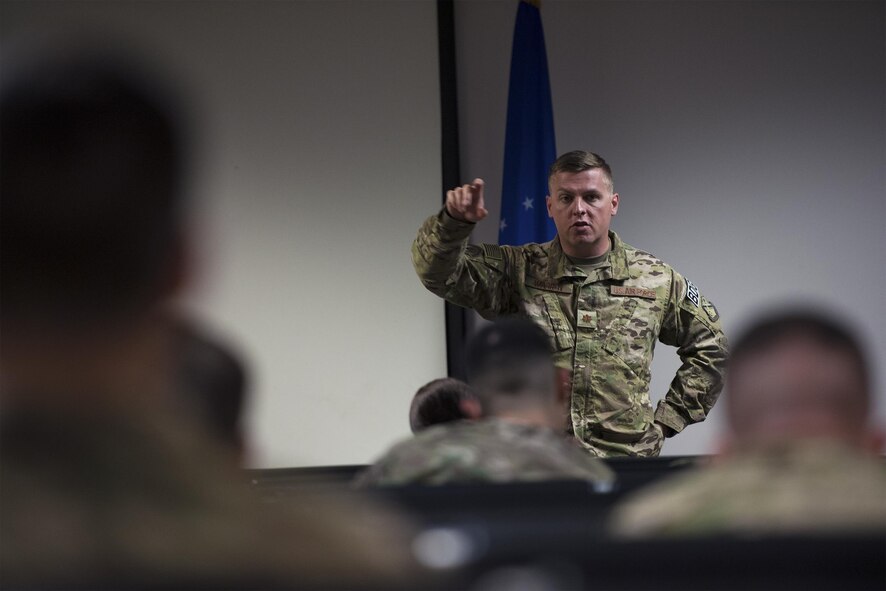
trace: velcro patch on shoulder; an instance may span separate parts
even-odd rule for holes
[[[697,307],[701,306],[700,305],[700,293],[697,287],[692,282],[687,279],[686,282],[687,290],[686,295],[686,299],[688,300]]]
[[[503,260],[503,253],[501,247],[498,245],[492,244],[488,244],[484,243],[482,247],[487,258],[495,260]]]
[[[702,298],[702,307],[712,322],[716,322],[719,318],[719,313],[714,304],[705,298]]]
[[[643,288],[614,285],[610,287],[610,294],[616,296],[638,297],[648,299],[656,299],[656,290]]]

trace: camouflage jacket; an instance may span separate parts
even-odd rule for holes
[[[459,421],[431,427],[396,445],[357,478],[357,485],[443,484],[453,482],[499,482],[532,481],[551,479],[582,479],[592,482],[599,491],[610,490],[615,480],[614,472],[600,460],[589,456],[574,440],[547,428],[512,423],[501,419],[490,418],[478,421]]]
[[[614,510],[612,525],[615,534],[628,537],[705,535],[718,533],[783,534],[821,532],[886,530],[886,469],[881,458],[866,455],[837,443],[822,441],[807,441],[745,451],[710,467],[699,468],[679,475],[639,492]]]
[[[248,489],[241,473],[209,442],[204,440],[188,425],[173,425],[174,418],[143,411],[126,417],[111,412],[75,418],[70,412],[3,415],[0,433],[0,564],[1,588],[217,588],[391,588],[415,570],[408,550],[413,531],[399,519],[357,499],[330,494],[298,494],[271,506],[261,503],[254,491]]]
[[[547,243],[518,246],[468,245],[468,238],[475,224],[455,220],[444,211],[426,220],[412,246],[412,257],[417,274],[427,289],[457,305],[473,308],[485,318],[516,314],[527,315],[547,331],[554,347],[556,364],[572,371],[571,425],[566,425],[591,452],[602,457],[624,455],[657,456],[664,441],[658,422],[676,431],[705,418],[722,389],[726,342],[715,306],[700,294],[697,287],[652,255],[625,244],[612,231],[609,264],[588,273],[568,261],[557,238]],[[654,415],[649,395],[650,367],[656,340],[677,347],[682,364]]]

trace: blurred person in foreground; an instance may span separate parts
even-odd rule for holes
[[[567,411],[569,387],[568,371],[554,367],[550,342],[545,332],[530,321],[522,318],[510,318],[497,321],[481,329],[467,345],[467,381],[477,394],[477,400],[462,405],[471,420],[456,421],[431,427],[396,445],[356,479],[358,485],[440,484],[455,482],[506,482],[554,479],[583,479],[593,483],[602,490],[608,490],[614,483],[614,473],[600,460],[588,455],[574,438],[565,436],[562,427]]]
[[[798,533],[877,530],[886,532],[886,467],[877,453],[883,440],[870,423],[870,375],[860,343],[840,322],[815,312],[792,312],[772,316],[756,323],[734,344],[728,366],[726,399],[730,433],[723,452],[712,465],[687,472],[638,493],[614,512],[614,533],[626,536],[668,536],[719,533]]]
[[[476,402],[476,396],[470,387],[463,381],[449,377],[432,380],[420,388],[413,397],[410,407],[409,416],[411,432],[417,433],[437,424],[446,423],[458,420],[469,419]]]
[[[162,308],[186,283],[188,272],[183,215],[184,144],[180,125],[166,95],[131,63],[77,50],[10,64],[5,56],[0,101],[0,227],[0,242],[2,421],[0,432],[0,574],[3,587],[216,587],[333,587],[386,586],[411,570],[398,522],[378,519],[352,505],[302,497],[292,506],[264,506],[239,482],[240,476],[222,457],[217,445],[170,409],[170,364],[174,363],[168,328],[158,319]]]

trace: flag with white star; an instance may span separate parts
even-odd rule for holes
[[[530,242],[544,242],[552,239],[556,231],[552,220],[548,217],[545,199],[548,192],[547,179],[549,167],[556,157],[552,104],[543,31],[538,1],[521,0],[518,4],[512,51],[505,146],[504,171],[499,238],[499,244],[518,245]]]

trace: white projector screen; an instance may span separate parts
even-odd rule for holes
[[[421,221],[441,206],[440,129],[436,7],[433,2],[127,2],[3,2],[0,29],[4,40],[39,31],[118,39],[130,44],[191,87],[201,132],[200,166],[195,178],[198,278],[186,304],[237,345],[249,362],[252,384],[248,422],[253,466],[267,467],[368,462],[396,439],[408,434],[408,404],[417,387],[446,372],[443,304],[420,285],[411,267],[410,244]]]

